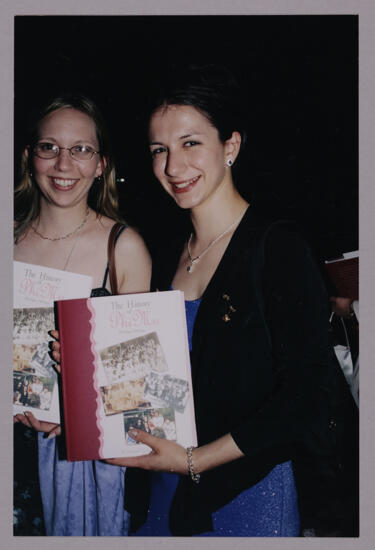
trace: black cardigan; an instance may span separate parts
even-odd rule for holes
[[[173,534],[185,536],[205,531],[211,527],[211,512],[226,504],[242,491],[258,482],[276,465],[287,460],[297,461],[301,448],[312,447],[316,453],[328,457],[324,469],[332,470],[334,459],[331,431],[327,427],[332,420],[332,394],[337,383],[337,366],[334,360],[328,321],[328,299],[317,268],[308,247],[295,230],[285,223],[268,224],[250,207],[236,230],[216,271],[203,295],[194,326],[191,362],[198,444],[203,445],[229,432],[245,457],[202,474],[200,484],[195,484],[186,476],[181,476],[171,509],[170,526]],[[164,257],[153,273],[157,290],[169,290],[176,269],[179,253],[168,263]],[[131,478],[138,474],[129,472],[126,493],[131,492]],[[126,506],[131,510],[142,506],[139,500],[137,506]]]

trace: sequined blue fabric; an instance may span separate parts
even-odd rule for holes
[[[261,481],[242,493],[232,501],[213,514],[213,520],[214,530],[198,535],[205,537],[216,536],[231,537],[296,537],[299,533],[299,517],[296,492],[291,462],[286,462],[278,465]],[[154,473],[152,477],[152,485],[149,511],[147,521],[133,536],[171,536],[168,523],[170,506],[178,481],[178,476],[174,474]],[[192,350],[192,336],[195,319],[201,300],[185,301],[189,346]]]

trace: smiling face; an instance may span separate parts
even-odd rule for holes
[[[153,160],[153,172],[163,187],[174,199],[181,208],[194,208],[205,202],[221,188],[227,185],[233,185],[229,167],[225,164],[228,158],[234,159],[236,154],[233,150],[232,138],[224,143],[220,141],[217,129],[213,126],[205,116],[192,106],[178,105],[173,105],[160,108],[151,116],[149,131],[150,148]]]
[[[58,205],[62,207],[74,206],[82,202],[86,203],[89,190],[95,178],[102,174],[102,162],[99,155],[95,153],[91,160],[78,161],[72,158],[69,151],[65,149],[61,149],[57,157],[50,159],[43,159],[33,155],[32,161],[35,180],[42,193],[42,198],[49,203]],[[40,123],[39,128],[38,143],[43,142],[58,146],[62,148],[69,148],[76,145],[86,145],[98,152],[99,146],[94,122],[89,116],[78,110],[71,108],[62,108],[48,114]]]

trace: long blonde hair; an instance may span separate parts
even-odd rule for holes
[[[88,197],[88,204],[99,216],[104,215],[116,221],[123,221],[119,212],[119,205],[115,171],[108,135],[103,119],[97,107],[91,99],[80,94],[67,94],[53,99],[39,113],[31,127],[28,144],[31,148],[37,142],[40,124],[44,117],[54,111],[64,108],[72,108],[82,112],[90,117],[94,122],[99,145],[100,155],[103,160],[103,173],[99,181],[95,180],[90,189]],[[14,240],[16,244],[40,213],[40,191],[32,175],[32,155],[28,156],[23,152],[21,162],[21,178],[14,191]]]

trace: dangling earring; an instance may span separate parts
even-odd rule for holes
[[[228,159],[226,163],[227,165],[227,166],[231,167],[233,165],[233,161],[232,159]]]
[[[101,182],[102,184],[103,179],[102,174],[98,176],[95,179],[96,183],[100,184]]]
[[[28,174],[31,179],[33,178],[33,174],[31,170],[28,170]]]

